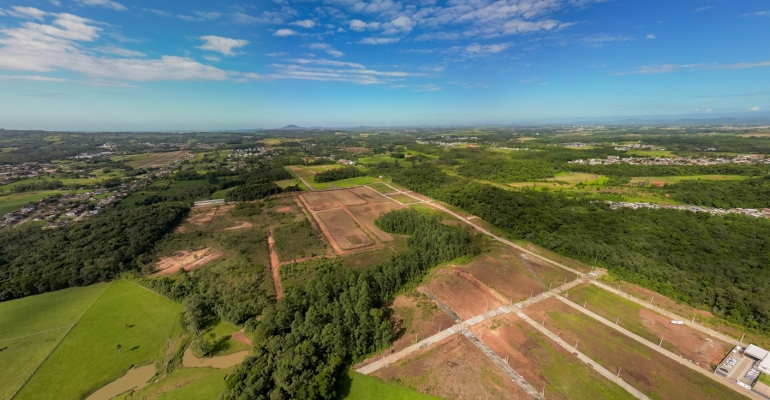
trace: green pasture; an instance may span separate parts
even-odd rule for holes
[[[386,194],[395,193],[396,191],[385,184],[383,183],[373,183],[368,185],[369,187],[382,194]]]
[[[204,333],[209,334],[213,333],[217,342],[225,338],[228,338],[216,347],[212,355],[224,355],[251,349],[248,345],[239,341],[232,339],[232,335],[238,332],[239,328],[232,324],[224,321],[220,321],[215,325],[207,329]]]
[[[38,202],[44,198],[57,194],[66,192],[66,190],[52,190],[48,191],[42,191],[18,193],[9,194],[9,195],[0,196],[0,215],[4,215],[6,213],[12,212],[32,202]]]
[[[173,328],[180,318],[181,306],[155,293],[126,281],[113,281],[42,364],[19,392],[15,399],[69,399],[78,400],[124,374],[131,366],[149,363],[162,359]]]
[[[296,185],[301,182],[297,179],[286,179],[288,180],[275,181],[274,183],[279,186],[279,187],[284,188]]]
[[[19,389],[83,315],[110,284],[103,283],[86,287],[67,289],[0,303],[0,348],[5,348],[0,354],[0,398],[8,399]]]
[[[374,156],[370,157],[365,157],[359,158],[358,157],[357,162],[361,164],[376,164],[384,161],[386,162],[393,163],[393,161],[398,160],[389,156]],[[404,162],[404,159],[399,159],[398,158],[399,162]]]

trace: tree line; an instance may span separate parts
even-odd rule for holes
[[[684,203],[702,206],[722,208],[753,208],[760,209],[770,207],[770,176],[765,178],[731,181],[733,180],[717,181],[704,181],[700,180],[684,181],[674,184],[669,184],[665,186],[664,190],[671,198]]]
[[[527,240],[557,253],[589,263],[597,262],[619,277],[746,327],[770,331],[770,305],[765,301],[770,287],[770,269],[764,267],[770,263],[770,223],[766,220],[734,215],[721,217],[675,210],[625,209],[613,210],[603,203],[589,198],[570,198],[557,194],[530,190],[511,191],[457,177],[448,176],[433,165],[425,164],[407,168],[394,167],[388,162],[372,170],[373,174],[391,176],[395,183],[463,209],[508,232],[513,238]]]
[[[345,166],[347,167],[336,168],[320,172],[314,176],[314,180],[318,183],[329,182],[357,177],[366,175],[365,173],[357,168],[353,166]]]
[[[288,293],[273,306],[266,308],[254,331],[255,340],[252,353],[227,379],[226,399],[335,399],[337,380],[350,364],[390,345],[393,338],[393,326],[383,310],[385,304],[408,284],[418,282],[431,267],[461,256],[478,253],[472,234],[458,227],[443,225],[438,217],[430,217],[411,210],[399,210],[384,215],[375,222],[380,228],[391,233],[408,234],[408,250],[393,256],[389,261],[363,271],[350,270],[342,267],[339,260],[319,259],[307,262],[314,273],[303,282],[288,288]]]

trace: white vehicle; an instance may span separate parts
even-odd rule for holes
[[[676,325],[684,325],[684,321],[680,320],[671,320],[670,323]]]

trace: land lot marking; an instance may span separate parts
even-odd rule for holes
[[[741,394],[748,396],[750,392],[742,388],[733,382],[725,378],[720,377],[713,373],[703,369],[692,363],[680,356],[631,332],[624,328],[619,326],[612,322],[591,311],[586,309],[581,306],[570,301],[561,296],[557,295],[556,298],[564,303],[586,315],[634,340],[680,364],[732,389]]]
[[[558,344],[566,350],[574,355],[581,361],[590,366],[599,373],[606,378],[620,386],[637,399],[644,400],[649,400],[649,397],[620,378],[615,374],[595,362],[591,358],[580,352],[574,347],[568,344],[559,337],[533,320],[518,309],[515,313],[530,325]]]

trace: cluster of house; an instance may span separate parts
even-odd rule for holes
[[[512,151],[531,151],[531,149],[529,148],[514,148],[495,146],[490,147],[491,150]]]
[[[0,184],[4,184],[9,182],[23,179],[36,177],[48,173],[55,173],[57,168],[54,164],[45,164],[34,162],[26,162],[28,163],[9,165],[0,165]]]
[[[235,149],[231,150],[227,157],[228,159],[243,158],[247,158],[261,156],[266,154],[269,152],[263,147],[258,147],[254,148],[240,149]]]
[[[72,157],[70,158],[77,159],[89,159],[109,156],[115,154],[114,152],[110,151],[104,151],[106,152],[88,153],[82,153],[78,155]]]
[[[761,210],[756,209],[740,208],[725,209],[688,205],[678,205],[658,204],[639,202],[616,202],[608,201],[605,203],[609,204],[612,209],[623,208],[629,208],[636,209],[643,208],[658,209],[663,208],[681,210],[695,212],[706,212],[715,215],[738,214],[742,214],[753,217],[760,218],[770,218],[770,208],[765,208]]]
[[[732,158],[724,157],[662,157],[658,158],[636,157],[629,157],[609,156],[605,159],[572,160],[568,163],[587,165],[606,165],[619,164],[642,165],[682,166],[695,165],[706,166],[711,165],[734,164],[770,164],[770,158],[766,158],[761,155],[741,155]]]
[[[645,145],[640,143],[626,144],[618,145],[614,143],[612,144],[617,147],[613,148],[620,151],[637,150],[665,150],[665,148],[657,146],[651,145]]]

